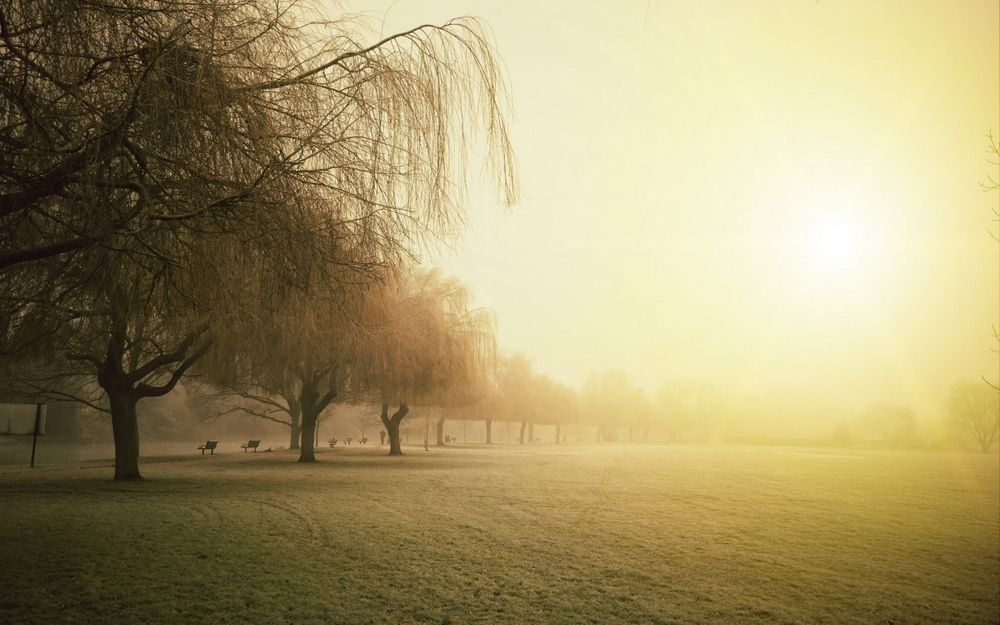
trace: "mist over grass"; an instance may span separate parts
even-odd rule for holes
[[[197,622],[234,623],[917,623],[996,624],[1000,607],[1000,501],[997,456],[911,452],[608,445],[582,448],[543,446],[432,450],[410,449],[403,459],[383,458],[379,449],[321,450],[319,465],[297,465],[291,452],[222,455],[179,462],[145,463],[143,485],[107,483],[107,468],[24,471],[0,475],[0,539],[5,585],[0,621],[14,623]]]

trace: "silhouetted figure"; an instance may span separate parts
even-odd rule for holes
[[[384,446],[385,442],[386,432],[381,430],[379,434],[380,438],[380,446]]]
[[[350,445],[352,441],[352,437],[346,437],[346,441],[348,445]]]
[[[363,437],[360,439],[360,443],[364,445],[366,445],[368,440],[367,437]]]

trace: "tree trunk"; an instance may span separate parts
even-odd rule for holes
[[[331,384],[325,393],[318,386],[319,376],[313,376],[308,379],[302,379],[302,385],[299,400],[299,405],[301,420],[301,445],[299,462],[304,463],[316,462],[315,455],[315,445],[318,434],[318,428],[319,418],[323,411],[337,396],[336,388]]]
[[[127,370],[124,365],[126,361],[125,348],[129,344],[127,323],[118,314],[112,314],[112,325],[105,358],[100,362],[93,358],[85,357],[96,365],[97,383],[104,391],[108,399],[111,412],[113,435],[115,446],[115,481],[137,481],[142,479],[139,469],[139,438],[136,407],[137,402],[144,397],[160,397],[170,392],[192,364],[204,355],[207,343],[191,352],[191,346],[201,333],[197,332],[182,340],[176,353],[162,353],[143,364],[132,362]],[[166,382],[158,386],[142,381],[171,364],[175,365]]]
[[[300,428],[300,418],[298,414],[291,419],[291,429],[289,449],[296,450],[300,448],[300,439],[301,435]]]
[[[399,409],[391,416],[389,414],[389,405],[383,402],[380,417],[383,424],[386,428],[390,445],[389,456],[397,456],[402,455],[400,440],[400,424],[402,420],[408,412],[408,406],[405,404],[401,404]]]
[[[399,423],[391,423],[386,426],[389,440],[390,449],[388,455],[393,456],[397,456],[402,455],[399,428]]]
[[[301,430],[301,409],[297,400],[287,399],[289,406],[289,414],[291,426],[289,449],[294,450],[300,449]]]
[[[485,419],[486,433],[486,444],[492,444],[492,419]]]
[[[531,423],[528,423],[528,442],[530,443],[534,442],[535,439],[534,434],[534,426],[533,422],[529,422]]]
[[[436,446],[445,446],[444,435],[444,426],[446,420],[444,416],[440,416],[436,423]]]
[[[139,471],[139,439],[136,408],[137,400],[130,391],[113,390],[105,389],[110,402],[115,450],[115,466],[114,481],[138,481],[143,479]]]
[[[555,427],[556,427],[555,440],[556,444],[562,443],[561,442],[561,431],[560,424],[557,423]]]
[[[300,393],[301,441],[300,456],[298,462],[303,463],[315,462],[315,441],[316,423],[319,412],[317,405],[318,393],[304,379]]]
[[[315,441],[316,423],[318,415],[314,410],[307,409],[304,406],[301,415],[301,443],[300,456],[298,462],[303,463],[315,462]]]
[[[519,444],[524,444],[525,440],[525,432],[527,425],[527,421],[522,421],[520,428],[519,440]]]

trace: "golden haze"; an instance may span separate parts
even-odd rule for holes
[[[707,379],[730,394],[790,392],[810,399],[821,413],[850,416],[876,400],[910,405],[923,420],[941,417],[946,389],[956,380],[998,375],[989,335],[998,318],[997,248],[987,234],[998,196],[979,187],[989,173],[986,133],[1000,131],[1000,19],[997,2],[815,2],[776,0],[749,3],[524,1],[478,2],[397,0],[346,4],[385,21],[384,31],[465,14],[481,16],[491,25],[508,70],[514,111],[512,127],[526,198],[510,213],[497,208],[488,189],[473,192],[473,220],[461,243],[438,259],[448,271],[473,285],[479,304],[497,310],[502,346],[532,355],[539,370],[575,386],[592,370],[626,369],[650,392],[667,379]]]

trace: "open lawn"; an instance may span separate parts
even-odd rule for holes
[[[402,458],[383,457],[381,448],[320,451],[320,464],[298,465],[291,452],[210,455],[193,461],[144,463],[145,484],[115,484],[108,467],[21,471],[0,475],[0,623],[511,623],[673,623],[1000,624],[1000,470],[996,456],[834,450],[637,446],[512,448],[479,446],[427,451],[412,449]]]

